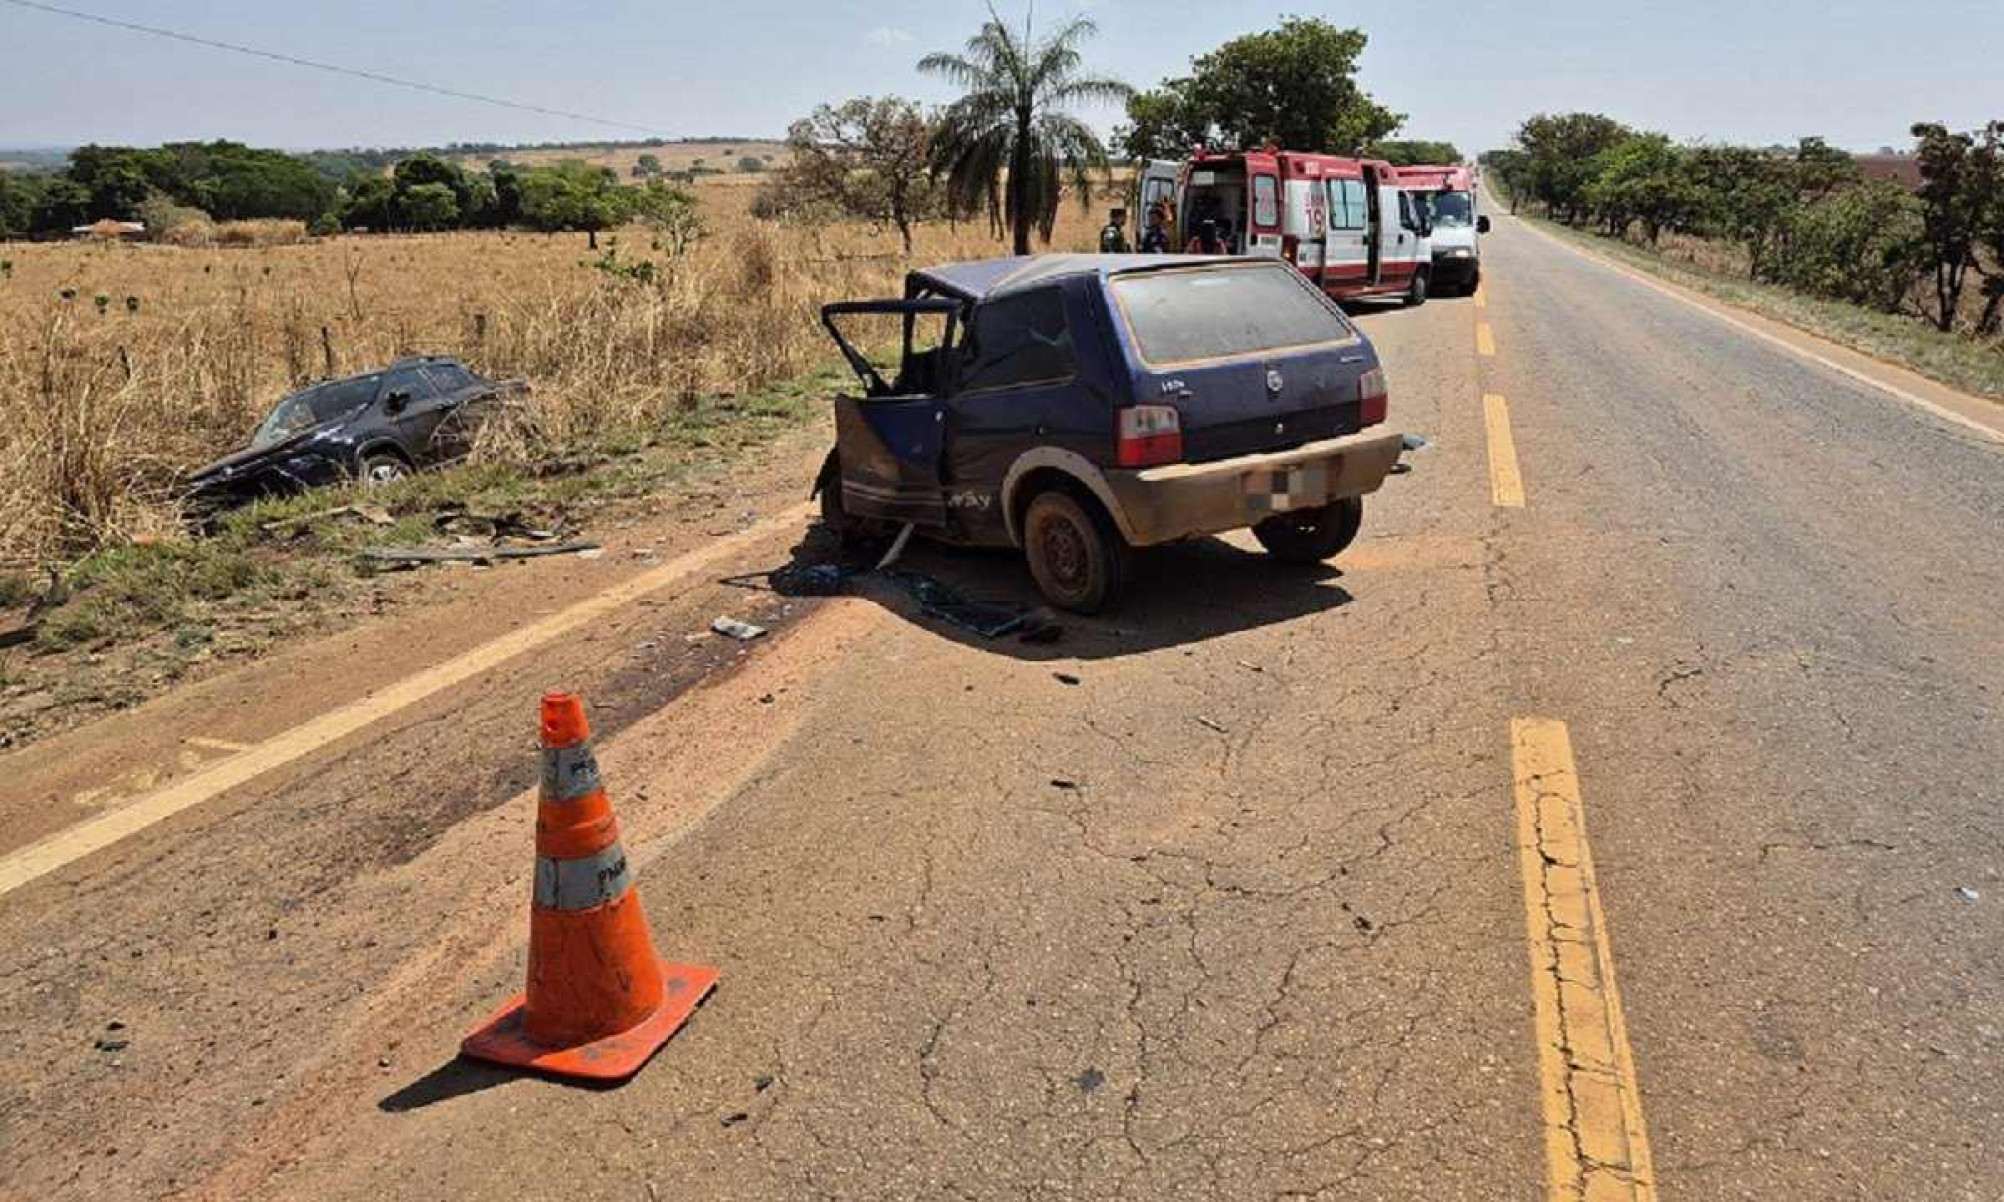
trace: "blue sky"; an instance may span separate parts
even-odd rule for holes
[[[1449,138],[1468,152],[1503,144],[1517,121],[1536,110],[1591,109],[1682,138],[1769,142],[1815,133],[1858,150],[1905,143],[1910,122],[1932,117],[1962,128],[2004,116],[2004,0],[1938,0],[1900,5],[1856,0],[1707,0],[1623,6],[1588,0],[1268,7],[1173,0],[1099,0],[1038,6],[1050,18],[1085,10],[1102,28],[1088,51],[1092,65],[1142,87],[1184,70],[1190,56],[1293,11],[1367,29],[1361,80],[1381,101],[1409,115],[1407,136]],[[922,52],[958,47],[987,10],[965,0],[735,0],[729,4],[408,0],[289,0],[57,0],[108,16],[652,127],[669,136],[781,134],[789,121],[823,100],[886,92],[944,101],[951,93],[912,70]],[[0,3],[0,146],[171,140],[215,136],[289,147],[592,139],[622,131],[413,92],[87,24]],[[1106,109],[1087,116],[1109,129],[1119,115]],[[1017,19],[1024,9],[1014,0],[996,6]]]

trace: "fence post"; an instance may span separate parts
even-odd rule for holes
[[[321,339],[326,375],[333,378],[337,373],[337,361],[329,327],[323,324],[321,328]]]

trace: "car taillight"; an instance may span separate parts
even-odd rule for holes
[[[1282,257],[1290,263],[1298,263],[1299,239],[1296,235],[1287,234],[1282,237]]]
[[[1385,421],[1388,413],[1388,391],[1383,368],[1373,367],[1361,376],[1358,383],[1358,393],[1360,405],[1360,425],[1370,425]]]
[[[1178,462],[1184,457],[1179,413],[1174,407],[1165,405],[1139,405],[1118,410],[1116,461],[1120,467],[1141,467]]]

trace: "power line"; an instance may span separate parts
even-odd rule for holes
[[[519,102],[302,58],[282,53],[211,39],[173,30],[126,21],[31,0],[0,0],[15,6],[111,27],[332,73],[485,104],[653,134],[659,130],[624,121]]]

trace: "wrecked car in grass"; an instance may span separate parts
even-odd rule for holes
[[[815,483],[824,523],[842,537],[893,535],[905,525],[952,543],[1021,547],[1040,592],[1058,607],[1090,614],[1110,604],[1122,590],[1133,549],[1247,527],[1276,558],[1296,562],[1323,561],[1344,549],[1359,532],[1363,496],[1377,489],[1401,454],[1401,436],[1386,429],[1387,386],[1373,346],[1339,309],[1284,262],[1206,257],[1055,254],[951,264],[909,273],[903,298],[839,302],[823,307],[823,321],[864,386],[862,395],[836,398],[837,439]],[[896,357],[889,379],[870,358],[871,349]]]
[[[196,510],[214,510],[315,487],[353,481],[380,484],[468,454],[479,421],[493,401],[527,390],[521,381],[492,382],[451,357],[406,357],[381,370],[316,383],[282,398],[255,431],[248,446],[194,472],[186,481],[186,497]]]

